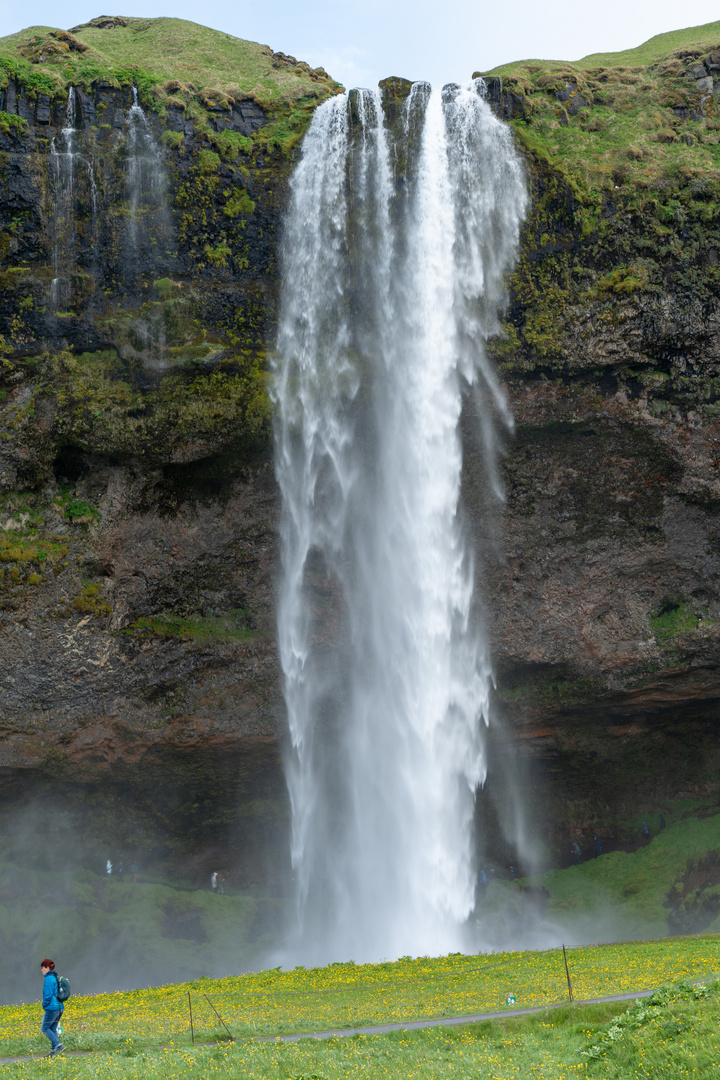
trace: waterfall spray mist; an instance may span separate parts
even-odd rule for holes
[[[498,495],[494,417],[509,422],[508,408],[482,345],[495,329],[503,276],[514,260],[527,193],[510,133],[492,114],[478,85],[437,89],[415,83],[400,121],[387,128],[379,92],[353,91],[318,108],[295,172],[283,248],[282,301],[275,376],[277,473],[283,496],[283,572],[279,600],[279,636],[290,732],[287,775],[292,811],[292,857],[297,886],[296,959],[373,959],[459,949],[475,896],[472,826],[475,790],[485,779],[484,732],[492,674],[487,645],[477,610],[474,565],[459,522],[462,451],[458,430],[464,386],[474,385],[480,399],[488,490]]]

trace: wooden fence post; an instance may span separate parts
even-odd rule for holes
[[[217,1010],[206,994],[203,994],[218,1018],[225,1028],[232,1042],[234,1042],[235,1038],[232,1034]]]
[[[567,959],[565,946],[563,942],[562,948],[565,967],[568,987],[569,997],[570,1002],[573,1002],[573,994]]]

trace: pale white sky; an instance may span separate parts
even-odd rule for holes
[[[474,70],[486,70],[508,61],[527,58],[576,59],[591,52],[614,51],[634,47],[655,34],[720,19],[718,0],[698,0],[684,8],[669,0],[606,0],[601,4],[541,4],[534,0],[514,0],[506,3],[469,0],[358,0],[351,3],[331,0],[217,0],[209,7],[187,0],[159,0],[135,5],[123,0],[114,8],[101,8],[97,0],[35,0],[26,6],[14,0],[0,0],[0,36],[22,29],[31,23],[67,28],[102,14],[120,14],[141,17],[175,16],[201,22],[234,35],[258,41],[324,68],[347,86],[372,86],[389,74],[439,83],[468,80]]]

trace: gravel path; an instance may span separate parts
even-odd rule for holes
[[[256,1042],[296,1042],[302,1039],[312,1038],[318,1040],[359,1035],[369,1036],[397,1031],[407,1031],[431,1028],[453,1026],[545,1012],[566,1006],[570,1002],[559,1002],[554,1004],[518,1009],[509,1009],[498,1012],[476,1014],[453,1017],[411,1021],[355,1028],[347,1028],[301,1034],[256,1037]],[[618,1001],[633,1000],[651,996],[656,990],[645,990],[599,998],[573,1001],[572,1005],[581,1006]]]

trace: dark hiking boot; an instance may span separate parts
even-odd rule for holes
[[[51,1051],[51,1056],[62,1052],[66,1049],[65,1045],[59,1042],[56,1047]]]

